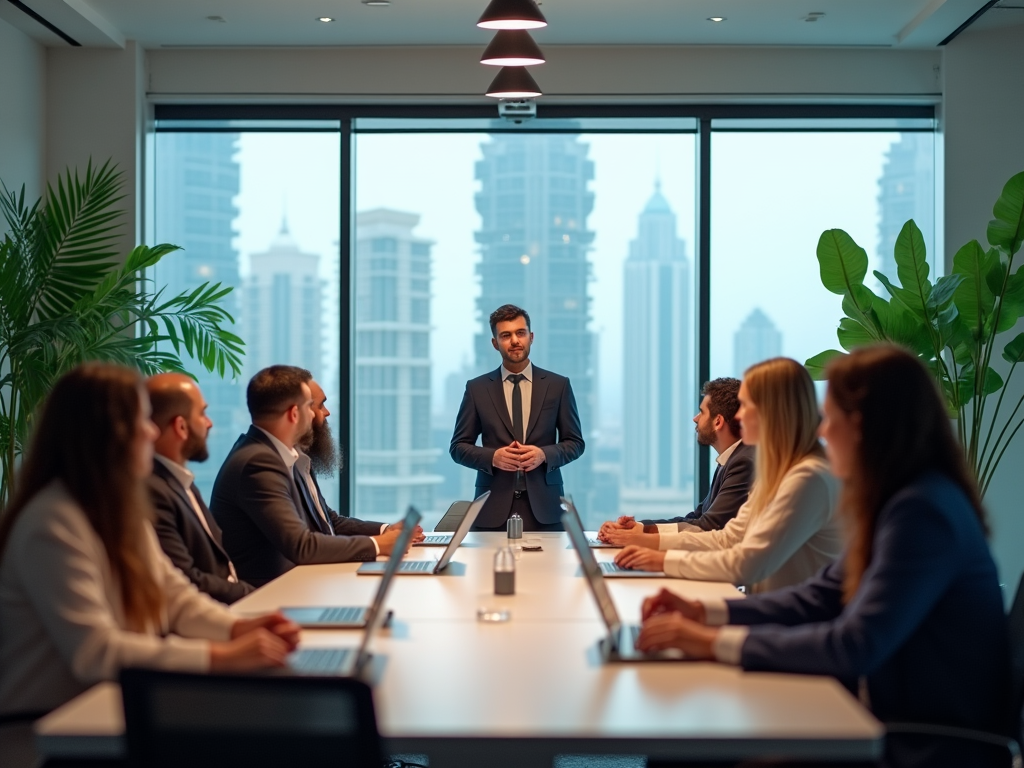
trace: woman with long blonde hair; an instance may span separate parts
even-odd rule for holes
[[[839,494],[839,482],[832,476],[817,436],[819,416],[813,382],[804,367],[790,358],[774,358],[755,365],[746,371],[739,392],[740,408],[737,414],[744,443],[756,446],[755,477],[748,501],[722,530],[633,535],[615,560],[621,567],[657,571],[681,578],[729,582],[746,585],[754,591],[767,591],[799,583],[839,556],[843,546],[842,527],[834,514]]]
[[[882,764],[888,768],[977,768],[1010,764],[1004,746],[986,734],[1019,737],[1021,704],[1013,698],[1009,637],[997,570],[986,541],[985,516],[972,475],[952,431],[945,404],[929,372],[914,356],[895,346],[881,345],[853,351],[829,364],[822,433],[835,474],[844,481],[842,511],[852,533],[846,555],[796,587],[737,601],[690,601],[664,590],[644,603],[644,623],[637,645],[645,652],[677,647],[692,659],[713,659],[752,671],[830,675],[853,688],[880,721],[890,725]]]
[[[284,665],[298,638],[298,628],[279,614],[241,620],[219,603],[200,593],[162,552],[151,524],[152,511],[143,483],[151,470],[157,429],[150,420],[149,400],[138,372],[118,366],[92,363],[80,366],[63,377],[49,395],[21,471],[14,498],[0,520],[0,719],[30,719],[66,702],[99,681],[116,679],[122,666],[144,666],[181,671],[244,670]]]

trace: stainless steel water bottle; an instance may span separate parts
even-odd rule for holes
[[[507,539],[521,539],[523,535],[523,520],[518,514],[514,513],[507,519]]]

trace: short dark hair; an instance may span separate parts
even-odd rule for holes
[[[740,436],[740,425],[736,418],[736,414],[739,408],[738,394],[741,383],[739,379],[728,377],[723,377],[706,382],[701,389],[701,394],[709,398],[708,408],[712,418],[721,415],[725,420],[730,431],[736,436]]]
[[[496,325],[500,322],[506,322],[515,320],[519,317],[523,317],[526,322],[528,330],[532,330],[529,314],[524,309],[512,304],[505,304],[493,311],[489,317],[489,321],[492,337],[496,338]]]
[[[302,384],[309,382],[312,377],[308,370],[296,366],[282,365],[273,365],[258,372],[249,382],[246,393],[247,406],[251,417],[254,421],[263,418],[277,416],[289,408],[302,402]]]
[[[187,420],[191,414],[193,405],[192,400],[185,390],[180,386],[168,386],[150,390],[149,395],[152,410],[151,419],[156,426],[163,432],[175,417],[181,416]]]

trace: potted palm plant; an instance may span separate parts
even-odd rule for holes
[[[987,230],[988,250],[975,239],[965,245],[954,255],[952,272],[931,282],[923,235],[912,219],[905,224],[894,246],[898,285],[880,271],[873,272],[890,297],[881,298],[864,285],[868,262],[866,253],[844,230],[836,229],[824,231],[816,248],[823,287],[843,297],[843,313],[837,333],[840,345],[848,351],[865,344],[882,341],[898,343],[915,353],[931,370],[945,396],[950,415],[956,419],[960,440],[983,496],[1008,446],[1024,424],[1024,396],[1004,404],[1008,385],[1024,355],[1024,332],[1008,340],[999,336],[1011,330],[1024,314],[1024,271],[1016,260],[1024,241],[1024,172],[1011,176],[995,204]],[[821,379],[828,361],[845,353],[832,349],[811,357],[805,364],[813,377]],[[1005,380],[991,365],[996,352],[1009,364]],[[998,393],[993,408],[989,399]]]
[[[34,414],[59,376],[85,360],[102,360],[134,366],[146,375],[169,370],[184,372],[183,352],[211,371],[236,376],[241,372],[242,340],[227,329],[234,321],[220,302],[233,288],[206,283],[189,292],[166,298],[161,290],[153,290],[145,272],[180,247],[168,244],[140,245],[123,259],[116,253],[123,176],[110,161],[97,168],[90,162],[83,176],[68,170],[39,202],[26,203],[24,186],[18,195],[1,184],[0,205],[7,231],[0,243],[0,510],[5,506],[14,489],[15,469],[30,434]]]

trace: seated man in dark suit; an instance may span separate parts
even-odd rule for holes
[[[400,525],[390,526],[381,534],[381,524],[326,514],[307,499],[309,492],[302,490],[293,470],[301,454],[295,448],[309,438],[314,415],[309,372],[297,367],[277,365],[259,371],[248,384],[246,401],[253,423],[247,433],[239,437],[220,470],[213,491],[210,508],[224,532],[224,542],[242,578],[259,587],[297,565],[372,560],[379,555],[389,555],[400,533]]]
[[[152,419],[161,433],[154,445],[154,467],[147,483],[156,513],[155,529],[162,548],[171,560],[200,590],[229,605],[252,591],[253,587],[238,578],[235,568],[223,546],[221,530],[205,504],[186,463],[190,461],[202,462],[208,458],[207,435],[212,423],[206,413],[207,405],[197,384],[185,374],[166,373],[153,376],[145,382],[152,406]]]
[[[633,517],[626,516],[604,523],[599,532],[599,538],[613,544],[629,544],[629,536],[641,533],[674,533],[687,530],[700,530],[705,531],[722,529],[733,518],[747,499],[754,472],[754,448],[741,443],[739,425],[735,417],[739,407],[738,394],[741,381],[732,378],[719,378],[706,383],[702,389],[702,399],[698,414],[693,417],[698,444],[711,446],[717,453],[717,466],[708,494],[694,511],[684,516],[660,520],[644,520],[638,525]]]

